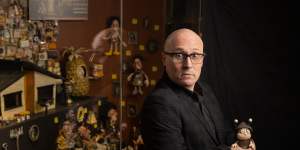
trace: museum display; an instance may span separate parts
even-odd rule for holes
[[[118,13],[106,14],[96,14],[100,16],[98,22],[93,18],[88,18],[88,0],[71,0],[67,2],[43,0],[2,0],[0,4],[0,107],[0,149],[101,149],[115,150],[129,146],[136,150],[143,144],[141,137],[137,136],[134,143],[128,143],[127,132],[131,132],[133,122],[139,117],[140,104],[127,105],[127,102],[145,96],[144,90],[149,84],[149,77],[144,71],[141,57],[134,59],[131,70],[130,63],[126,58],[139,53],[144,57],[148,49],[146,44],[150,37],[159,37],[160,33],[150,33],[146,36],[145,31],[149,32],[152,25],[150,21],[151,15],[145,17],[133,16],[134,23],[129,25],[130,31],[124,31],[124,24],[121,24]],[[121,98],[127,91],[134,95],[119,103]],[[97,24],[107,25],[100,31],[96,28]],[[157,48],[155,44],[150,51],[153,55]],[[82,28],[82,24],[89,24],[92,22],[92,26]],[[89,45],[93,38],[91,48],[80,48]],[[74,37],[73,35],[83,31],[84,34]],[[106,102],[102,101],[102,97],[109,97]],[[118,117],[125,113],[123,120]],[[121,22],[126,24],[131,19]],[[122,55],[123,50],[129,53]],[[127,123],[127,118],[133,121]],[[86,38],[88,31],[90,37]],[[122,56],[123,62],[119,62]],[[124,87],[129,84],[130,88]],[[144,66],[151,65],[152,62]],[[70,29],[72,34],[68,33]],[[77,28],[74,24],[78,24]]]

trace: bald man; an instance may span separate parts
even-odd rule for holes
[[[205,54],[203,51],[203,43],[198,34],[188,29],[180,29],[173,32],[167,37],[162,54],[162,61],[165,71],[163,75],[152,92],[146,97],[141,115],[142,127],[142,136],[144,140],[146,150],[202,150],[225,149],[230,149],[230,145],[234,142],[233,137],[227,135],[233,135],[231,127],[226,125],[224,118],[216,98],[206,84],[197,82],[200,76]]]

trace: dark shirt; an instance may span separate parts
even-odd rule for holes
[[[228,143],[226,143],[226,137],[229,131],[233,131],[225,124],[223,116],[216,99],[212,92],[203,84],[197,85],[194,91],[189,90],[176,84],[169,79],[165,74],[162,79],[158,83],[152,92],[146,97],[141,115],[142,123],[142,134],[144,141],[146,150],[198,150],[229,149]],[[233,140],[229,141],[233,143]]]

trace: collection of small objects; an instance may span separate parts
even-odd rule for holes
[[[4,7],[0,6],[0,59],[11,60],[15,60],[28,61],[33,63],[47,70],[56,74],[61,75],[60,70],[60,65],[58,61],[58,54],[56,50],[57,46],[56,45],[58,33],[58,21],[36,21],[28,20],[24,9],[22,5],[15,0],[11,0],[8,7]]]

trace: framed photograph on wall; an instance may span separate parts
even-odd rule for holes
[[[128,108],[127,111],[128,117],[136,117],[137,115],[137,111],[136,106],[132,104],[128,104]]]
[[[88,0],[29,0],[29,16],[30,20],[88,20]]]
[[[138,36],[136,31],[128,31],[128,44],[138,44]]]
[[[120,82],[116,80],[115,80],[113,81],[112,82],[112,93],[113,97],[119,97],[120,95],[120,89],[121,91],[120,86]]]
[[[0,46],[0,59],[4,59],[6,54],[6,50],[4,46]]]

